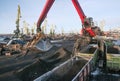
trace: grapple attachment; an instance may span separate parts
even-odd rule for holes
[[[48,38],[42,33],[37,33],[37,36],[36,34],[32,41],[27,44],[26,47],[26,48],[30,49],[29,48],[33,49],[31,48],[36,49],[40,51],[43,52],[50,50],[53,46]]]
[[[53,46],[50,42],[50,40],[46,38],[47,39],[41,39],[35,44],[35,48],[36,48],[41,51],[44,52],[50,50]]]

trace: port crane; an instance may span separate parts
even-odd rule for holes
[[[85,36],[87,32],[91,38],[92,37],[96,36],[96,34],[92,29],[91,27],[94,25],[93,20],[91,17],[89,18],[86,17],[78,1],[79,0],[71,0],[73,4],[76,9],[81,20],[82,26],[84,28],[82,28]],[[46,3],[41,13],[37,23],[37,31],[38,33],[41,32],[41,25],[44,20],[46,17],[48,13],[48,12],[52,6],[55,0],[46,0]],[[85,31],[86,31],[86,32],[85,33]]]
[[[42,51],[47,51],[53,46],[51,44],[46,37],[44,33],[42,33],[41,25],[45,19],[50,9],[55,1],[56,0],[46,0],[46,2],[42,11],[39,17],[37,24],[37,34],[35,38],[36,39],[32,39],[34,40],[27,45],[30,47],[35,47]],[[76,9],[81,20],[82,26],[82,30],[83,36],[88,38],[89,41],[91,38],[96,36],[97,34],[93,31],[99,28],[97,27],[93,27],[93,19],[91,18],[87,18],[84,13],[78,1],[79,0],[71,0],[73,4]]]
[[[11,38],[19,38],[20,36],[20,31],[19,27],[21,15],[20,5],[18,5],[18,8],[16,21],[16,30],[14,30],[14,34],[15,33],[13,37]]]
[[[81,37],[78,39],[77,40],[74,46],[74,50],[75,54],[77,49],[77,51],[79,50],[80,52],[81,48],[81,47],[85,47],[86,46],[90,43],[93,42],[93,37],[94,39],[97,35],[99,36],[101,35],[101,31],[99,27],[95,26],[94,25],[93,18],[89,17],[86,16],[83,11],[78,1],[79,0],[71,0],[81,20],[82,26],[82,37]],[[45,19],[50,9],[55,1],[56,0],[46,0],[46,2],[42,11],[38,20],[37,25],[37,32],[36,39],[33,39],[33,40],[30,45],[34,45],[34,46],[42,51],[48,51],[51,47],[52,49],[52,45],[46,37],[44,33],[42,33],[41,26],[42,23]],[[100,41],[99,47],[101,50],[102,51],[104,50],[102,46],[103,44],[102,45]],[[99,56],[101,57],[99,58],[104,58],[105,60],[105,55],[104,54]],[[99,60],[106,61],[102,59],[101,59]],[[100,62],[103,63],[105,62]]]

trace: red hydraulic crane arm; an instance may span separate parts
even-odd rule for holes
[[[79,0],[72,0],[72,2],[77,11],[82,23],[82,25],[86,26],[85,25],[85,21],[86,17],[78,1]],[[85,30],[88,34],[89,33],[90,36],[93,37],[95,36],[95,34],[93,30],[92,31],[91,26],[87,27],[85,27],[81,30],[84,32]],[[89,21],[88,23],[90,24]],[[86,34],[85,32],[84,34]]]
[[[42,23],[47,15],[48,12],[53,4],[55,0],[46,0],[46,3],[41,13],[37,23],[37,32],[40,32],[41,31],[41,27],[40,27]]]
[[[86,17],[78,1],[79,0],[72,0],[72,2],[77,11],[82,23],[83,24],[84,24],[84,20]]]
[[[46,0],[46,3],[41,13],[37,23],[37,32],[40,32],[41,31],[41,27],[40,27],[42,23],[47,15],[48,12],[53,4],[55,0]],[[72,2],[77,11],[82,23],[82,25],[84,25],[86,17],[78,1],[79,0],[72,0]],[[91,27],[86,27],[83,29],[89,33],[91,37],[95,36],[95,34],[92,30]]]

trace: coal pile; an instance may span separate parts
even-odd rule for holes
[[[64,76],[57,78],[57,80],[53,80],[54,81],[71,81],[82,68],[87,62],[86,60],[81,60],[77,61],[73,64],[69,70],[69,71],[62,75]],[[49,80],[48,79],[48,81],[49,81]],[[51,81],[52,81],[52,80],[51,80]]]
[[[41,57],[35,62],[30,65],[27,66],[23,68],[18,70],[18,71],[15,72],[15,75],[22,81],[32,81],[36,78],[47,72],[57,66],[69,59],[71,56],[71,52],[67,51],[65,48],[61,47],[60,48],[56,50],[53,54],[50,54],[44,53],[42,57]],[[50,53],[49,51],[48,53]]]
[[[48,63],[47,63],[44,61],[39,59],[38,61],[26,67],[19,70],[15,73],[20,80],[25,81],[34,81],[32,80],[38,77],[40,76],[38,75],[41,75],[46,72],[50,70],[52,67],[52,65]]]
[[[60,65],[56,67],[50,71],[35,79],[35,81],[71,81],[82,68],[87,62],[88,61],[84,59],[79,57],[76,57],[72,58],[68,60]]]

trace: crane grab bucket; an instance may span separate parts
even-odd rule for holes
[[[46,0],[46,4],[45,4],[43,9],[38,20],[37,25],[37,34],[35,38],[35,40],[34,38],[32,42],[34,42],[30,44],[33,45],[30,47],[34,47],[39,50],[43,52],[50,50],[53,46],[50,42],[50,41],[45,35],[42,31],[41,29],[41,25],[42,23],[45,19],[47,15],[47,14],[55,0]]]
[[[42,39],[38,41],[35,45],[35,47],[39,50],[43,52],[50,50],[53,46],[50,42],[50,40],[49,39],[45,39],[45,40]]]
[[[34,49],[41,51],[41,52],[45,52],[51,49],[53,46],[50,41],[44,34],[39,32],[40,33],[38,33],[33,37],[32,41],[27,43],[25,47],[29,49],[28,50],[32,49],[36,50]]]

